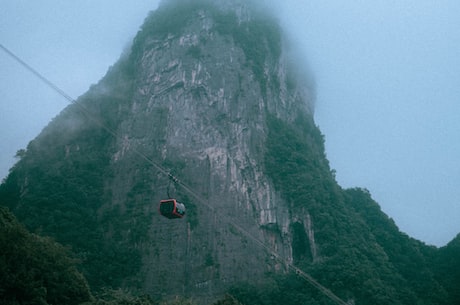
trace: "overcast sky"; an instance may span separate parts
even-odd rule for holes
[[[316,121],[326,138],[326,151],[332,167],[337,171],[337,180],[342,187],[366,187],[389,216],[393,218],[402,231],[429,244],[443,246],[460,231],[460,1],[454,0],[342,0],[278,0],[285,25],[314,71],[317,85]],[[76,99],[102,77],[132,39],[150,10],[156,9],[159,1],[84,0],[74,1],[48,0],[0,0],[0,42]],[[14,154],[36,136],[46,124],[69,103],[41,82],[0,50],[0,178],[5,177],[14,162]]]

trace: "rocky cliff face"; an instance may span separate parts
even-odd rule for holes
[[[55,237],[59,242],[71,246],[82,262],[82,270],[93,288],[122,287],[149,293],[154,296],[183,295],[212,300],[236,284],[264,280],[267,273],[285,274],[287,263],[294,263],[343,298],[361,304],[419,304],[441,304],[446,295],[430,266],[436,251],[402,234],[364,189],[342,190],[335,181],[324,152],[323,137],[313,121],[314,95],[306,76],[299,74],[279,26],[264,10],[240,0],[198,1],[167,1],[149,15],[130,48],[110,70],[103,79],[57,117],[19,155],[20,159],[0,188],[0,198],[29,228]],[[170,196],[186,204],[187,216],[179,220],[170,220],[158,215],[158,201]],[[313,302],[321,299],[313,288],[303,292]],[[170,174],[179,179],[178,183],[171,182]]]
[[[267,115],[271,114],[287,122],[293,122],[299,115],[311,116],[313,105],[312,94],[306,83],[298,82],[290,70],[280,29],[265,16],[251,16],[244,4],[225,1],[226,7],[186,5],[187,9],[184,26],[174,31],[157,32],[155,15],[150,16],[151,35],[139,35],[133,47],[136,69],[133,97],[129,106],[129,113],[121,124],[112,163],[116,171],[115,179],[125,182],[138,180],[137,172],[129,170],[133,161],[132,150],[141,150],[156,162],[168,161],[172,164],[182,164],[180,169],[168,168],[177,177],[186,183],[206,201],[200,202],[188,194],[196,208],[196,226],[186,220],[172,222],[155,215],[151,229],[151,240],[144,258],[144,270],[147,274],[146,289],[154,293],[164,288],[164,282],[173,282],[177,293],[194,291],[211,294],[236,281],[254,279],[275,267],[265,250],[254,244],[229,225],[228,221],[237,223],[256,237],[292,260],[289,229],[292,221],[288,206],[282,199],[265,173],[263,164],[267,127]],[[151,198],[154,203],[166,196],[167,177],[151,169],[146,174],[155,193]],[[114,182],[112,205],[123,205],[128,199],[129,187],[120,187]],[[279,229],[276,234],[266,228],[274,226]],[[182,199],[183,190],[178,187],[177,196]],[[309,234],[313,239],[313,230],[310,224]]]

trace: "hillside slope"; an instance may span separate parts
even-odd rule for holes
[[[79,304],[90,301],[92,297],[87,283],[82,274],[78,272],[73,259],[69,257],[69,252],[63,247],[52,240],[28,232],[5,207],[0,206],[0,299],[2,304]]]

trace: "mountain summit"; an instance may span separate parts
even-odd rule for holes
[[[448,304],[455,296],[453,286],[445,283],[440,270],[447,267],[438,263],[439,251],[401,233],[390,218],[382,212],[365,189],[343,190],[336,182],[325,155],[323,136],[313,121],[314,87],[307,73],[302,73],[290,51],[278,23],[266,10],[244,1],[176,1],[165,2],[148,16],[130,48],[108,72],[104,78],[58,116],[19,155],[20,159],[0,188],[0,199],[29,229],[54,237],[58,242],[70,246],[82,262],[81,268],[93,290],[121,287],[150,294],[157,298],[181,295],[209,302],[229,292],[246,304],[329,304],[328,299],[310,283],[290,272],[293,266],[350,304]],[[171,220],[158,215],[158,202],[173,197],[187,206],[185,218]]]

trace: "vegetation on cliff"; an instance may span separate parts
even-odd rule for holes
[[[77,269],[75,258],[71,258],[68,250],[51,239],[29,233],[5,207],[0,206],[0,297],[1,303],[6,305],[25,304],[33,305],[38,304],[79,304],[91,300],[91,295],[89,287],[83,276]]]
[[[302,238],[293,239],[293,255],[297,265],[302,267],[345,299],[350,298],[349,292],[353,291],[354,297],[362,304],[416,304],[423,300],[424,304],[446,304],[447,296],[445,289],[436,279],[432,264],[437,250],[413,239],[400,232],[392,220],[385,215],[367,191],[359,188],[343,190],[336,184],[324,154],[323,137],[310,119],[300,117],[294,124],[290,125],[270,115],[268,122],[269,134],[267,138],[265,164],[268,173],[282,193],[292,205],[293,209],[307,209],[315,218],[315,240],[318,246],[318,258],[313,264],[310,250],[312,246],[304,233]]]

